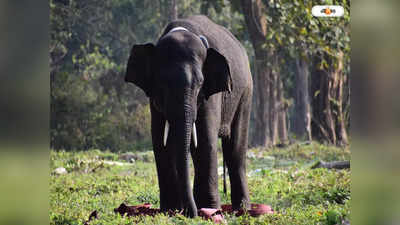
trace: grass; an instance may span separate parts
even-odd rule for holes
[[[317,160],[330,161],[351,159],[349,150],[312,143],[311,145],[294,145],[281,149],[249,149],[248,154],[248,178],[251,202],[271,205],[276,213],[255,218],[247,216],[236,217],[231,215],[225,215],[228,224],[264,224],[295,225],[306,224],[313,225],[318,224],[329,225],[340,224],[341,220],[349,220],[350,212],[350,170],[309,169]],[[67,168],[68,174],[59,175],[52,172],[50,176],[50,224],[82,224],[87,220],[90,213],[96,209],[100,216],[90,224],[212,224],[212,222],[203,220],[201,218],[189,219],[182,216],[170,217],[161,214],[154,217],[142,217],[128,218],[115,214],[112,210],[124,202],[129,205],[134,205],[148,202],[158,209],[159,205],[157,178],[152,152],[141,152],[143,161],[137,159],[134,163],[119,165],[110,165],[105,162],[120,160],[118,154],[96,150],[77,152],[51,151],[50,172],[59,167]],[[222,177],[220,183],[221,203],[230,203],[229,189],[227,196],[222,193]],[[219,157],[219,165],[222,165],[222,157]]]

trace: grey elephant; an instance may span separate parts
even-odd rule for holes
[[[150,99],[152,140],[157,169],[160,194],[160,206],[162,211],[183,209],[186,215],[190,217],[197,216],[197,209],[204,208],[220,208],[220,201],[218,187],[217,158],[217,149],[218,137],[222,139],[223,156],[230,176],[232,205],[233,209],[248,208],[250,204],[246,174],[246,153],[248,142],[248,130],[253,86],[248,57],[244,48],[236,38],[225,28],[213,22],[205,16],[198,15],[183,19],[176,20],[168,24],[156,45],[150,43],[142,45],[134,45],[130,54],[124,81],[133,83],[142,89]],[[194,166],[194,184],[192,193],[189,174],[189,151],[192,157]]]

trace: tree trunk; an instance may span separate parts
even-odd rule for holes
[[[270,76],[270,71],[268,67],[266,67],[266,57],[264,60],[256,59],[255,62],[256,72],[254,77],[255,97],[255,106],[254,115],[256,122],[256,126],[255,139],[254,144],[257,146],[271,146],[270,132],[269,113],[270,115],[269,107],[270,109],[269,94],[270,89],[269,83],[267,78]]]
[[[303,59],[296,59],[296,65],[297,71],[295,74],[295,107],[294,122],[293,131],[297,139],[306,140],[311,140],[311,118],[309,94],[309,70],[307,61]]]
[[[326,69],[322,69],[316,65],[320,64],[320,59],[316,59],[314,62],[316,68],[312,74],[312,95],[313,93],[312,104],[313,108],[312,112],[313,116],[312,123],[312,134],[317,140],[330,143],[336,145],[348,145],[348,140],[345,122],[345,118],[343,114],[343,83],[344,79],[343,70],[343,54],[341,53],[337,59],[337,63],[333,60],[329,60],[328,64],[330,68]]]
[[[332,113],[331,104],[330,104],[332,84],[331,79],[331,73],[328,71],[319,68],[319,59],[316,59],[315,63],[314,61],[315,66],[313,66],[315,69],[312,74],[312,92],[313,96],[312,105],[313,110],[312,127],[312,134],[314,138],[322,142],[327,142],[332,144],[336,144],[336,135]]]
[[[252,1],[246,0],[241,0],[242,11],[244,15],[250,37],[255,53],[255,64],[256,72],[253,76],[255,90],[254,94],[255,104],[254,116],[256,121],[256,128],[254,144],[260,146],[270,146],[272,143],[271,136],[270,115],[271,101],[270,103],[271,89],[270,81],[271,73],[271,69],[267,64],[268,61],[271,54],[263,45],[265,44],[265,39],[267,32],[267,25],[266,14],[264,10],[265,6],[262,2],[262,0],[256,0]]]
[[[343,72],[343,61],[344,59],[342,51],[339,55],[338,63],[338,67],[335,71],[335,76],[337,80],[334,90],[336,93],[335,100],[336,98],[336,104],[334,104],[334,108],[335,108],[337,113],[336,124],[336,129],[338,141],[337,144],[341,146],[344,146],[348,144],[348,138],[346,129],[345,118],[343,111],[343,106],[344,108],[343,101],[343,84],[345,80],[345,78]]]
[[[168,0],[168,11],[169,21],[172,21],[177,19],[178,17],[178,9],[176,1],[178,0]]]
[[[278,92],[278,96],[277,96],[280,103],[278,107],[279,111],[278,118],[278,127],[279,139],[281,144],[285,144],[288,142],[287,123],[286,119],[287,117],[287,105],[284,101],[284,91],[282,79],[279,80]]]
[[[209,11],[210,5],[209,1],[203,1],[201,2],[201,6],[200,10],[201,14],[209,16]]]
[[[269,106],[270,114],[269,122],[270,126],[270,135],[271,141],[274,146],[279,142],[278,131],[278,108],[279,102],[277,98],[278,81],[277,64],[277,56],[275,55],[269,58],[271,58],[271,69],[269,81],[270,93],[269,97],[270,107]]]
[[[265,47],[267,31],[267,23],[265,7],[263,0],[241,0],[242,9],[255,53],[255,62],[256,72],[254,81],[254,85],[256,90],[254,97],[256,101],[254,113],[256,121],[257,137],[253,143],[262,146],[269,146],[278,144],[280,142],[287,142],[286,113],[286,107],[284,107],[283,88],[283,84],[279,72],[279,55],[271,50]]]

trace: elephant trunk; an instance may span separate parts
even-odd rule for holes
[[[175,131],[177,135],[175,140],[177,144],[175,151],[176,151],[176,165],[177,173],[179,181],[181,197],[186,216],[193,217],[197,216],[197,208],[194,200],[193,193],[191,187],[189,173],[189,151],[191,139],[192,132],[194,127],[193,124],[193,118],[192,107],[186,104],[184,111],[184,115],[183,119],[176,122]],[[197,143],[197,136],[196,141]]]

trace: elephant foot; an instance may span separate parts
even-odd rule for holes
[[[242,199],[242,200],[237,202],[236,205],[232,200],[232,209],[234,210],[249,209],[250,209],[250,207],[251,205],[249,200],[247,199]]]
[[[219,197],[214,197],[216,196],[210,197],[204,197],[204,195],[201,197],[197,197],[196,200],[196,207],[197,205],[198,209],[203,208],[212,208],[216,209],[220,208],[221,204],[220,205]]]
[[[183,215],[187,217],[192,218],[197,217],[198,215],[197,207],[193,207],[195,208],[187,208],[183,210]]]

